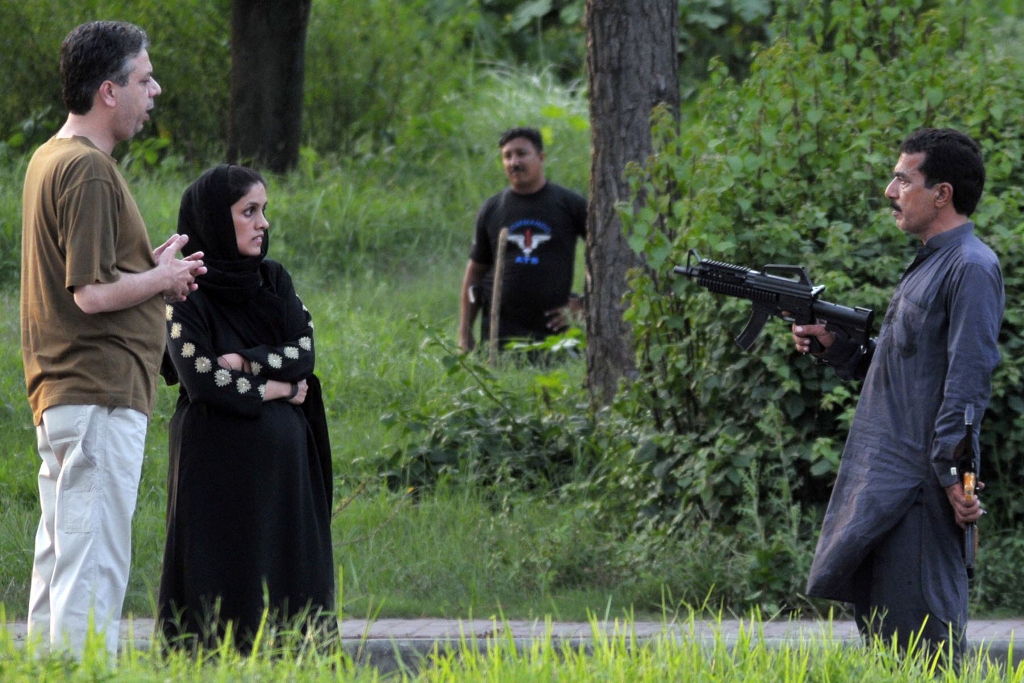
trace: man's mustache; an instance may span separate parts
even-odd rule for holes
[[[890,206],[894,211],[902,213],[902,211],[898,203],[893,200],[890,201]]]

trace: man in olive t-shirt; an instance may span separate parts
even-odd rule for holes
[[[23,356],[27,389],[42,462],[38,476],[41,516],[36,535],[28,620],[29,636],[81,656],[90,625],[104,634],[107,651],[116,655],[120,618],[131,559],[131,521],[135,507],[146,433],[164,341],[164,301],[180,301],[195,288],[195,277],[205,272],[200,254],[181,260],[174,257],[187,238],[176,235],[152,251],[143,219],[111,155],[115,145],[140,131],[161,88],[153,78],[145,31],[125,22],[91,22],[75,28],[63,41],[60,60],[63,94],[70,114],[59,132],[35,152],[27,168],[23,198],[21,313]]]

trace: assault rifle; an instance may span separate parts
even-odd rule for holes
[[[977,475],[980,463],[979,454],[975,452],[973,445],[974,441],[974,432],[973,427],[974,409],[973,404],[968,404],[965,409],[964,417],[965,433],[964,447],[958,462],[959,473],[962,478],[964,496],[970,503],[976,494]],[[964,556],[968,579],[973,580],[975,572],[975,561],[978,544],[978,537],[975,523],[970,523],[965,527],[964,536]]]
[[[696,280],[697,284],[712,292],[750,300],[753,304],[753,311],[745,328],[735,340],[743,350],[749,350],[769,318],[774,315],[794,324],[814,324],[822,320],[829,331],[843,330],[852,339],[863,345],[867,344],[873,321],[873,311],[865,308],[851,308],[819,300],[825,286],[814,286],[803,266],[768,264],[762,272],[731,264],[701,259],[695,250],[688,251],[687,265],[674,267],[674,272]],[[811,351],[817,353],[824,349],[816,339],[811,338]]]

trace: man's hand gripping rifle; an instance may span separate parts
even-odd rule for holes
[[[973,426],[974,408],[973,404],[968,404],[965,409],[964,417],[965,431],[964,445],[957,464],[963,487],[964,496],[970,503],[977,494],[977,476],[980,464],[980,457],[974,446],[974,430]],[[978,544],[976,523],[972,522],[966,525],[964,533],[964,556],[968,579],[973,580],[975,572],[975,561]]]
[[[839,330],[861,344],[867,344],[873,320],[873,311],[865,308],[851,308],[823,301],[818,298],[825,286],[813,286],[803,266],[769,264],[760,272],[732,264],[701,259],[694,249],[688,252],[687,265],[674,267],[674,272],[696,280],[697,284],[712,292],[750,300],[753,304],[753,311],[745,328],[735,340],[743,350],[749,350],[771,315],[777,316],[789,322],[801,325],[825,322],[826,329],[834,333]],[[811,339],[811,351],[816,354],[824,350],[816,339]]]

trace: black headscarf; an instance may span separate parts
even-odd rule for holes
[[[187,255],[202,250],[207,273],[196,278],[199,290],[227,314],[227,309],[234,309],[230,316],[235,326],[252,330],[268,343],[280,343],[287,338],[286,305],[264,276],[264,261],[269,245],[269,231],[265,232],[259,257],[242,256],[239,252],[231,207],[241,196],[232,197],[229,178],[233,166],[224,164],[206,171],[184,191],[179,211],[178,232],[190,238],[182,252]],[[237,173],[241,167],[234,167]]]
[[[178,233],[187,235],[190,239],[182,251],[186,255],[199,251],[204,252],[203,260],[208,272],[197,279],[200,288],[211,298],[227,303],[242,303],[256,296],[261,285],[260,268],[269,246],[269,231],[264,234],[260,256],[240,256],[230,206],[241,197],[231,198],[229,188],[229,165],[224,164],[206,171],[185,190],[181,200],[178,222]]]

